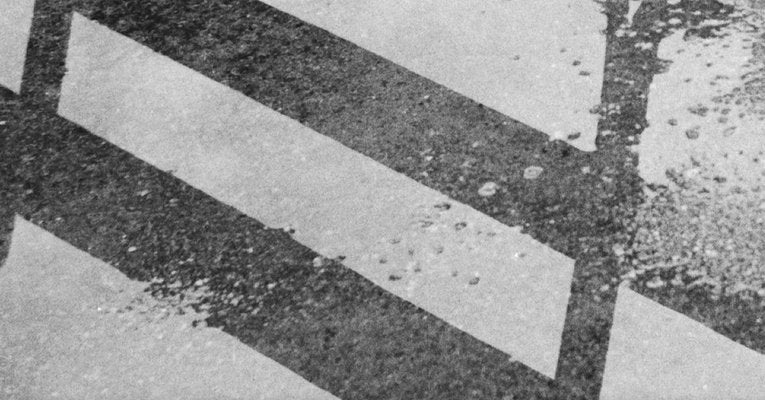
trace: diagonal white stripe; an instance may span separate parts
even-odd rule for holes
[[[673,311],[622,286],[619,290],[611,333],[600,400],[681,399],[707,400],[718,399],[762,399],[765,392],[765,356],[732,341],[680,313]]]
[[[0,4],[0,86],[5,86],[16,93],[20,92],[27,45],[33,16],[34,0],[3,0]]]
[[[191,321],[205,317],[188,309],[184,315],[174,314],[167,304],[155,302],[143,291],[146,285],[132,281],[118,271],[17,216],[8,260],[0,269],[0,291],[3,295],[0,312],[0,392],[13,398],[56,399],[231,399],[337,399],[283,366],[253,350],[218,329],[190,327]]]
[[[59,113],[163,170],[171,170],[179,178],[272,227],[294,227],[296,240],[328,257],[345,256],[344,264],[392,293],[402,297],[551,377],[555,374],[574,261],[463,204],[458,203],[254,101],[81,16],[74,16]]]
[[[303,0],[264,0],[264,2],[342,37],[432,80],[544,132],[554,138],[565,138],[570,134],[580,131],[581,137],[571,142],[577,148],[587,151],[595,150],[597,117],[587,111],[600,102],[605,54],[605,37],[601,32],[606,27],[606,19],[596,1],[582,0],[511,1],[503,0],[445,0],[331,0],[325,1]]]

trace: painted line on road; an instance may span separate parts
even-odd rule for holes
[[[556,139],[564,139],[578,131],[582,136],[569,142],[581,150],[594,151],[597,131],[597,117],[589,113],[589,109],[600,102],[605,54],[605,17],[596,1],[556,0],[540,2],[524,2],[493,0],[479,2],[460,0],[446,2],[430,0],[361,1],[357,0],[338,0],[317,2],[309,0],[264,0],[267,4],[329,31],[360,46],[545,133]]]
[[[35,0],[4,0],[0,6],[0,84],[11,90],[16,94],[20,93],[25,59],[32,21]]]
[[[713,331],[702,324],[645,297],[623,285],[619,291],[610,340],[600,400],[651,399],[761,399],[765,389],[765,356],[735,342]]]
[[[687,30],[680,30],[663,40],[659,47],[658,57],[671,62],[666,72],[656,76],[650,90],[647,114],[648,127],[641,135],[640,143],[636,148],[640,156],[639,172],[647,182],[666,185],[671,184],[666,172],[674,170],[678,174],[686,173],[686,178],[699,179],[699,175],[710,175],[722,177],[730,184],[749,188],[765,186],[765,160],[763,160],[765,115],[765,107],[757,93],[764,77],[765,57],[757,57],[757,42],[765,30],[752,28],[765,22],[765,12],[760,17],[736,22],[720,28],[719,35],[708,38],[687,38]],[[713,182],[711,186],[719,186],[719,182]]]
[[[157,301],[143,291],[148,284],[133,281],[111,266],[72,246],[48,232],[17,216],[8,260],[0,269],[0,292],[4,294],[0,307],[0,358],[10,364],[0,363],[5,393],[17,395],[21,398],[151,398],[174,399],[337,399],[283,366],[217,329],[191,326],[193,321],[205,318],[187,307],[182,315],[175,312],[173,305]]]
[[[75,14],[73,18],[67,61],[67,73],[63,81],[59,113],[96,134],[271,227],[294,230],[294,239],[329,258],[344,256],[344,264],[381,287],[417,305],[549,377],[554,377],[569,294],[573,261],[514,229],[424,186],[320,134],[115,32]]]

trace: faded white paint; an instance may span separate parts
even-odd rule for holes
[[[156,301],[143,291],[147,284],[132,281],[112,267],[75,248],[27,221],[17,217],[8,259],[0,269],[0,373],[0,397],[8,399],[152,399],[160,400],[185,399],[205,400],[212,399],[281,399],[337,399],[274,361],[260,354],[218,329],[191,327],[191,321],[205,317],[187,308],[184,315],[176,314],[172,305]]]
[[[67,73],[63,81],[59,113],[109,141],[270,226],[295,229],[294,238],[326,257],[346,256],[343,263],[385,289],[408,300],[548,376],[554,378],[573,269],[573,261],[514,229],[420,184],[252,100],[75,13],[67,61]]]
[[[730,340],[699,323],[638,294],[623,285],[619,289],[610,338],[600,400],[641,400],[645,399],[668,400],[717,400],[721,399],[760,400],[765,392],[765,356]]]
[[[570,133],[581,132],[581,137],[570,142],[585,152],[595,150],[597,117],[587,111],[600,102],[605,54],[605,37],[601,32],[606,27],[606,18],[597,2],[589,0],[547,0],[543,1],[471,0],[384,0],[265,0],[264,2],[335,34],[403,66],[421,75],[542,131],[555,139],[565,139]],[[572,65],[577,60],[582,64]],[[590,75],[580,75],[584,71]]]
[[[642,0],[629,0],[628,3],[628,12],[626,17],[629,24],[631,24],[633,20],[635,14],[642,4]]]
[[[20,92],[27,45],[33,16],[34,0],[1,0],[0,5],[0,84],[16,93]]]
[[[765,79],[765,72],[758,78],[755,70],[765,68],[765,55],[755,56],[752,46],[765,31],[762,18],[752,13],[749,23],[735,22],[723,29],[724,37],[684,39],[685,30],[678,31],[660,43],[658,57],[672,62],[666,73],[656,75],[649,91],[647,117],[649,125],[643,133],[636,149],[640,156],[639,173],[648,182],[669,185],[666,170],[696,174],[698,169],[710,170],[710,174],[726,178],[729,184],[752,188],[762,186],[765,181],[765,105],[760,101],[759,107],[741,99],[755,94],[746,92],[759,89],[761,99],[765,94],[765,85],[754,80]],[[698,133],[698,139],[689,139],[687,131],[695,129]]]

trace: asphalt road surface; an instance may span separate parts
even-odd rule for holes
[[[4,0],[0,14],[0,399],[765,399],[765,2],[758,0],[613,0],[485,1],[121,0]]]

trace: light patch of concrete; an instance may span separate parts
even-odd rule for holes
[[[142,291],[147,284],[131,281],[114,268],[73,247],[27,221],[17,217],[8,260],[0,270],[0,291],[3,295],[0,312],[0,397],[7,399],[192,399],[196,400],[221,399],[337,399],[276,362],[260,354],[218,329],[192,328],[191,321],[205,317],[187,308],[182,316]]]
[[[736,185],[749,188],[761,187],[765,181],[765,84],[765,22],[764,13],[744,8],[745,18],[739,18],[721,29],[721,36],[705,38],[691,36],[685,39],[686,30],[680,30],[661,42],[658,56],[671,62],[666,73],[656,75],[649,92],[647,116],[649,126],[641,135],[640,143],[636,148],[640,158],[639,172],[647,182],[668,185],[672,182],[666,171],[677,173],[699,167],[714,170],[713,176],[724,178],[729,186]],[[708,24],[726,25],[726,21],[707,21]]]
[[[629,0],[628,3],[629,9],[628,7],[627,19],[629,24],[631,24],[634,16],[637,11],[640,7],[643,1],[639,0]]]
[[[385,289],[426,310],[548,376],[554,378],[570,287],[574,262],[528,236],[380,164],[248,98],[75,13],[58,113],[163,170],[170,171],[181,179],[271,227],[294,230],[294,239],[328,258],[345,257],[343,263]]]
[[[636,293],[623,285],[619,290],[611,333],[600,400],[641,400],[645,399],[668,400],[708,400],[729,399],[734,400],[761,399],[765,390],[765,356],[732,341],[691,319],[671,310]]]
[[[3,0],[0,4],[0,84],[18,94],[20,91],[27,46],[33,16],[34,0]]]
[[[600,102],[605,54],[605,37],[601,32],[606,27],[606,18],[597,2],[574,0],[521,1],[493,0],[478,1],[394,0],[384,1],[366,0],[266,0],[264,2],[333,33],[451,89],[499,111],[547,134],[553,139],[566,139],[568,135],[579,132],[582,136],[569,142],[583,151],[594,151],[598,118],[587,111]]]
[[[765,296],[765,243],[762,239],[765,211],[765,74],[765,10],[748,8],[759,6],[757,1],[726,1],[739,9],[724,20],[708,20],[701,24],[720,27],[717,34],[705,39],[685,30],[677,32],[661,43],[658,57],[671,60],[667,72],[656,76],[648,98],[648,119],[650,126],[643,132],[638,150],[640,158],[639,171],[645,181],[668,186],[666,190],[646,190],[646,201],[639,206],[634,222],[634,240],[625,252],[622,266],[623,278],[657,289],[670,285],[687,289],[704,288],[712,297],[737,296],[751,300],[754,295]]]

